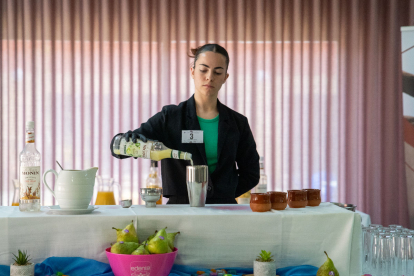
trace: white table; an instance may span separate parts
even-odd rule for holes
[[[157,229],[168,227],[167,231],[180,231],[181,235],[177,235],[176,246],[179,250],[175,264],[203,266],[207,268],[228,267],[252,267],[253,261],[262,249],[273,252],[278,267],[282,267],[306,264],[320,266],[327,259],[322,251],[327,251],[341,275],[361,276],[361,216],[357,213],[351,212],[328,203],[323,203],[318,207],[308,207],[301,209],[290,209],[261,213],[253,213],[247,205],[208,205],[204,208],[192,208],[187,205],[164,205],[146,209],[145,206],[134,206],[128,209],[123,209],[118,206],[103,206],[89,215],[75,215],[67,216],[46,214],[47,209],[43,206],[40,213],[22,213],[15,207],[0,207],[0,264],[10,265],[12,258],[11,253],[18,249],[27,250],[36,263],[52,256],[76,256],[108,262],[103,250],[116,240],[116,234],[112,227],[122,228],[134,219],[140,240],[145,239]]]
[[[369,215],[360,211],[356,210],[355,212],[359,214],[361,217],[361,222],[362,226],[368,227],[371,223],[371,219]]]

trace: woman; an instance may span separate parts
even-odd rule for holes
[[[260,176],[259,159],[254,139],[246,117],[230,109],[218,101],[218,92],[229,76],[227,72],[229,61],[228,53],[224,48],[216,44],[207,44],[196,49],[192,49],[194,64],[191,69],[191,75],[194,80],[195,92],[191,98],[179,104],[164,106],[162,111],[152,117],[138,129],[125,133],[124,137],[135,142],[138,137],[145,142],[149,139],[161,141],[169,148],[191,153],[195,165],[208,165],[209,171],[209,180],[206,204],[232,204],[237,203],[235,198],[250,190],[258,184]],[[189,204],[186,183],[186,166],[190,165],[188,161],[173,159],[165,159],[161,161],[163,196],[169,198],[168,204]],[[199,143],[189,143],[189,137],[182,131],[193,130],[195,135],[199,134]],[[112,155],[120,159],[129,157],[114,154],[111,147]]]

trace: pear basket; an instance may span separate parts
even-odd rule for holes
[[[105,250],[110,265],[115,276],[134,276],[138,275],[149,276],[168,276],[172,268],[178,251],[174,244],[175,237],[181,232],[169,233],[166,232],[166,228],[156,231],[144,241],[140,243],[134,226],[134,222],[132,221],[123,229],[112,228],[116,230],[117,241]]]
[[[174,248],[173,252],[169,253],[160,254],[140,255],[135,255],[119,254],[111,253],[111,249],[110,247],[106,249],[106,254],[113,272],[115,276],[143,275],[150,276],[167,276],[169,275],[175,261],[178,252],[177,248]]]

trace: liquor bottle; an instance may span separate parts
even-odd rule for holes
[[[19,210],[28,212],[33,211],[40,211],[40,194],[41,190],[40,181],[40,168],[41,154],[37,150],[35,146],[35,123],[32,121],[28,121],[26,124],[26,143],[24,148],[19,156],[19,175],[20,191]]]
[[[254,193],[266,193],[267,191],[267,177],[264,171],[264,158],[262,155],[260,158],[260,179],[258,185],[253,189],[254,191]]]
[[[137,139],[136,143],[133,143],[131,138],[128,142],[121,134],[115,137],[113,145],[113,152],[118,155],[123,155],[147,159],[150,159],[154,161],[159,161],[166,158],[170,158],[187,160],[191,161],[191,165],[193,166],[192,155],[191,153],[175,150],[170,149],[161,142],[149,140],[145,143],[139,139]]]
[[[162,187],[161,181],[158,175],[158,162],[156,161],[151,160],[151,165],[149,175],[146,181],[146,188],[152,188],[161,189]],[[156,204],[161,205],[162,203],[162,193],[160,197],[160,198],[156,203]]]

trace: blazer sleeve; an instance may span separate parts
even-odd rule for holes
[[[250,128],[247,118],[245,118],[244,128],[241,135],[240,140],[238,147],[236,156],[236,160],[238,168],[238,185],[236,189],[236,198],[243,194],[255,187],[258,184],[260,177],[259,156],[256,148],[256,144],[254,139],[253,134]]]
[[[156,140],[162,142],[168,140],[168,132],[164,130],[166,129],[168,108],[163,106],[163,109],[159,112],[153,116],[146,122],[141,124],[139,128],[134,130],[133,132],[138,133],[144,135],[147,139],[152,140]],[[125,156],[117,155],[113,152],[112,145],[114,140],[116,136],[123,133],[119,133],[113,137],[111,143],[110,147],[112,155],[119,159],[131,158],[129,156]]]

